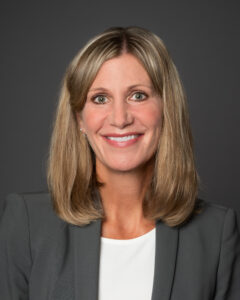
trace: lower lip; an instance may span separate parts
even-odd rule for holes
[[[119,142],[120,141],[111,140],[104,136],[103,137],[105,141],[109,144],[113,146],[122,148],[125,147],[132,145],[136,143],[140,140],[143,135],[144,134],[142,134],[137,137],[136,138],[125,141]]]

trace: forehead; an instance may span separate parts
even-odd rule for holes
[[[90,89],[98,87],[103,86],[113,87],[117,85],[123,85],[121,86],[128,85],[141,84],[151,86],[151,81],[147,72],[141,63],[136,57],[128,53],[126,53],[119,56],[111,59],[104,62],[100,68],[90,88]]]

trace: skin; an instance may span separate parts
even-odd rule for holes
[[[117,239],[125,239],[134,238],[144,234],[155,227],[155,222],[148,220],[143,216],[142,205],[143,198],[152,175],[154,162],[152,157],[156,151],[161,134],[162,118],[162,99],[154,92],[151,81],[145,69],[135,56],[125,53],[120,56],[104,62],[89,90],[84,108],[77,116],[79,126],[86,135],[91,146],[96,156],[96,170],[98,178],[105,183],[104,187],[100,188],[100,192],[106,217],[102,224],[102,236]],[[144,134],[133,144],[125,146],[114,146],[108,143],[103,136],[110,133],[123,134],[131,132],[135,132]],[[133,85],[139,85],[133,88],[128,88]]]

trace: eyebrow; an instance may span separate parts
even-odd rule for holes
[[[140,84],[136,84],[129,86],[127,89],[128,91],[136,87],[138,87],[143,86],[148,88],[152,90],[153,90],[153,87],[148,85]],[[98,87],[96,88],[90,89],[89,92],[98,91],[107,91],[109,90],[103,87]]]

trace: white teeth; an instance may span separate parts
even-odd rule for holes
[[[135,138],[139,136],[140,135],[128,135],[130,136],[118,137],[106,137],[109,139],[115,141],[121,142],[130,140]]]

